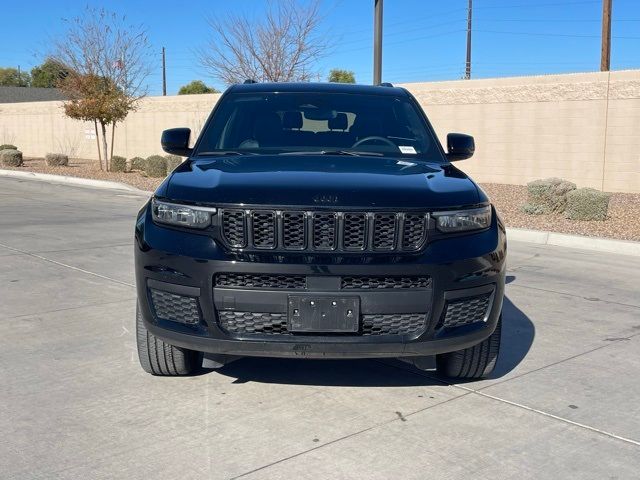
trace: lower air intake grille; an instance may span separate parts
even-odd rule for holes
[[[215,276],[215,287],[246,289],[255,288],[280,289],[306,289],[306,277],[302,275],[254,274],[220,273]]]
[[[262,334],[290,335],[286,314],[276,313],[222,311],[218,313],[220,327],[228,333],[241,335]],[[426,314],[378,314],[361,316],[361,332],[350,336],[406,335],[421,332],[426,329]]]
[[[341,280],[341,289],[361,289],[365,290],[372,289],[397,289],[426,288],[430,286],[430,278],[426,276],[344,276]]]
[[[426,328],[426,314],[378,314],[374,315],[362,315],[362,335],[366,336],[381,335],[397,335],[410,334],[422,331]]]
[[[156,318],[192,325],[200,322],[200,315],[198,305],[198,301],[196,298],[176,294],[160,290],[150,289],[151,297]]]
[[[219,322],[222,329],[230,333],[241,334],[288,334],[287,321],[287,315],[279,313],[241,312],[233,312],[221,311],[219,314]]]
[[[452,328],[476,322],[484,321],[491,301],[492,294],[488,293],[479,296],[469,297],[458,299],[448,301],[442,323],[442,327]]]

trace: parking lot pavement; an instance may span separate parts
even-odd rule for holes
[[[116,191],[88,189],[0,178],[0,432],[0,477],[13,479],[100,478],[405,478],[638,478],[640,463],[640,258],[511,242],[501,358],[492,378],[478,382],[454,384],[396,361],[334,361],[241,359],[218,371],[186,378],[160,378],[147,375],[139,367],[135,350],[132,248],[133,218],[145,198]]]

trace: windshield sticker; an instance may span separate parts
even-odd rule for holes
[[[416,154],[416,151],[414,147],[412,146],[402,146],[402,145],[398,147],[403,154]]]
[[[397,163],[397,165],[406,166],[415,166],[416,164],[411,162],[399,160],[395,163]]]

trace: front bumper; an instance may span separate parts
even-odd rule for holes
[[[241,255],[228,253],[210,237],[158,226],[152,222],[147,207],[141,211],[136,227],[135,267],[139,307],[145,324],[150,332],[170,344],[206,353],[248,356],[327,358],[402,357],[433,355],[462,349],[475,345],[491,335],[499,319],[504,291],[506,244],[504,228],[494,214],[492,228],[478,233],[433,241],[418,255],[393,256],[277,255]],[[424,328],[385,335],[278,334],[231,332],[221,327],[221,312],[268,312],[286,317],[288,296],[295,292],[284,289],[227,289],[215,285],[216,274],[221,273],[276,275],[293,275],[305,277],[308,283],[304,295],[358,296],[362,315],[422,314],[425,320]],[[161,318],[155,310],[151,294],[152,289],[196,299],[199,318],[198,323],[186,324]],[[430,285],[406,289],[341,291],[337,279],[347,276],[428,277]],[[474,298],[489,297],[485,314],[480,321],[448,327],[442,323],[449,304],[457,299]]]

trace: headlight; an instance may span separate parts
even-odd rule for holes
[[[491,223],[491,206],[488,206],[480,208],[456,211],[436,212],[432,214],[436,221],[436,225],[439,230],[446,233],[467,231],[488,228]]]
[[[205,228],[211,224],[211,216],[217,212],[216,208],[191,206],[164,202],[153,198],[152,201],[152,217],[155,222],[171,225],[200,229]]]

